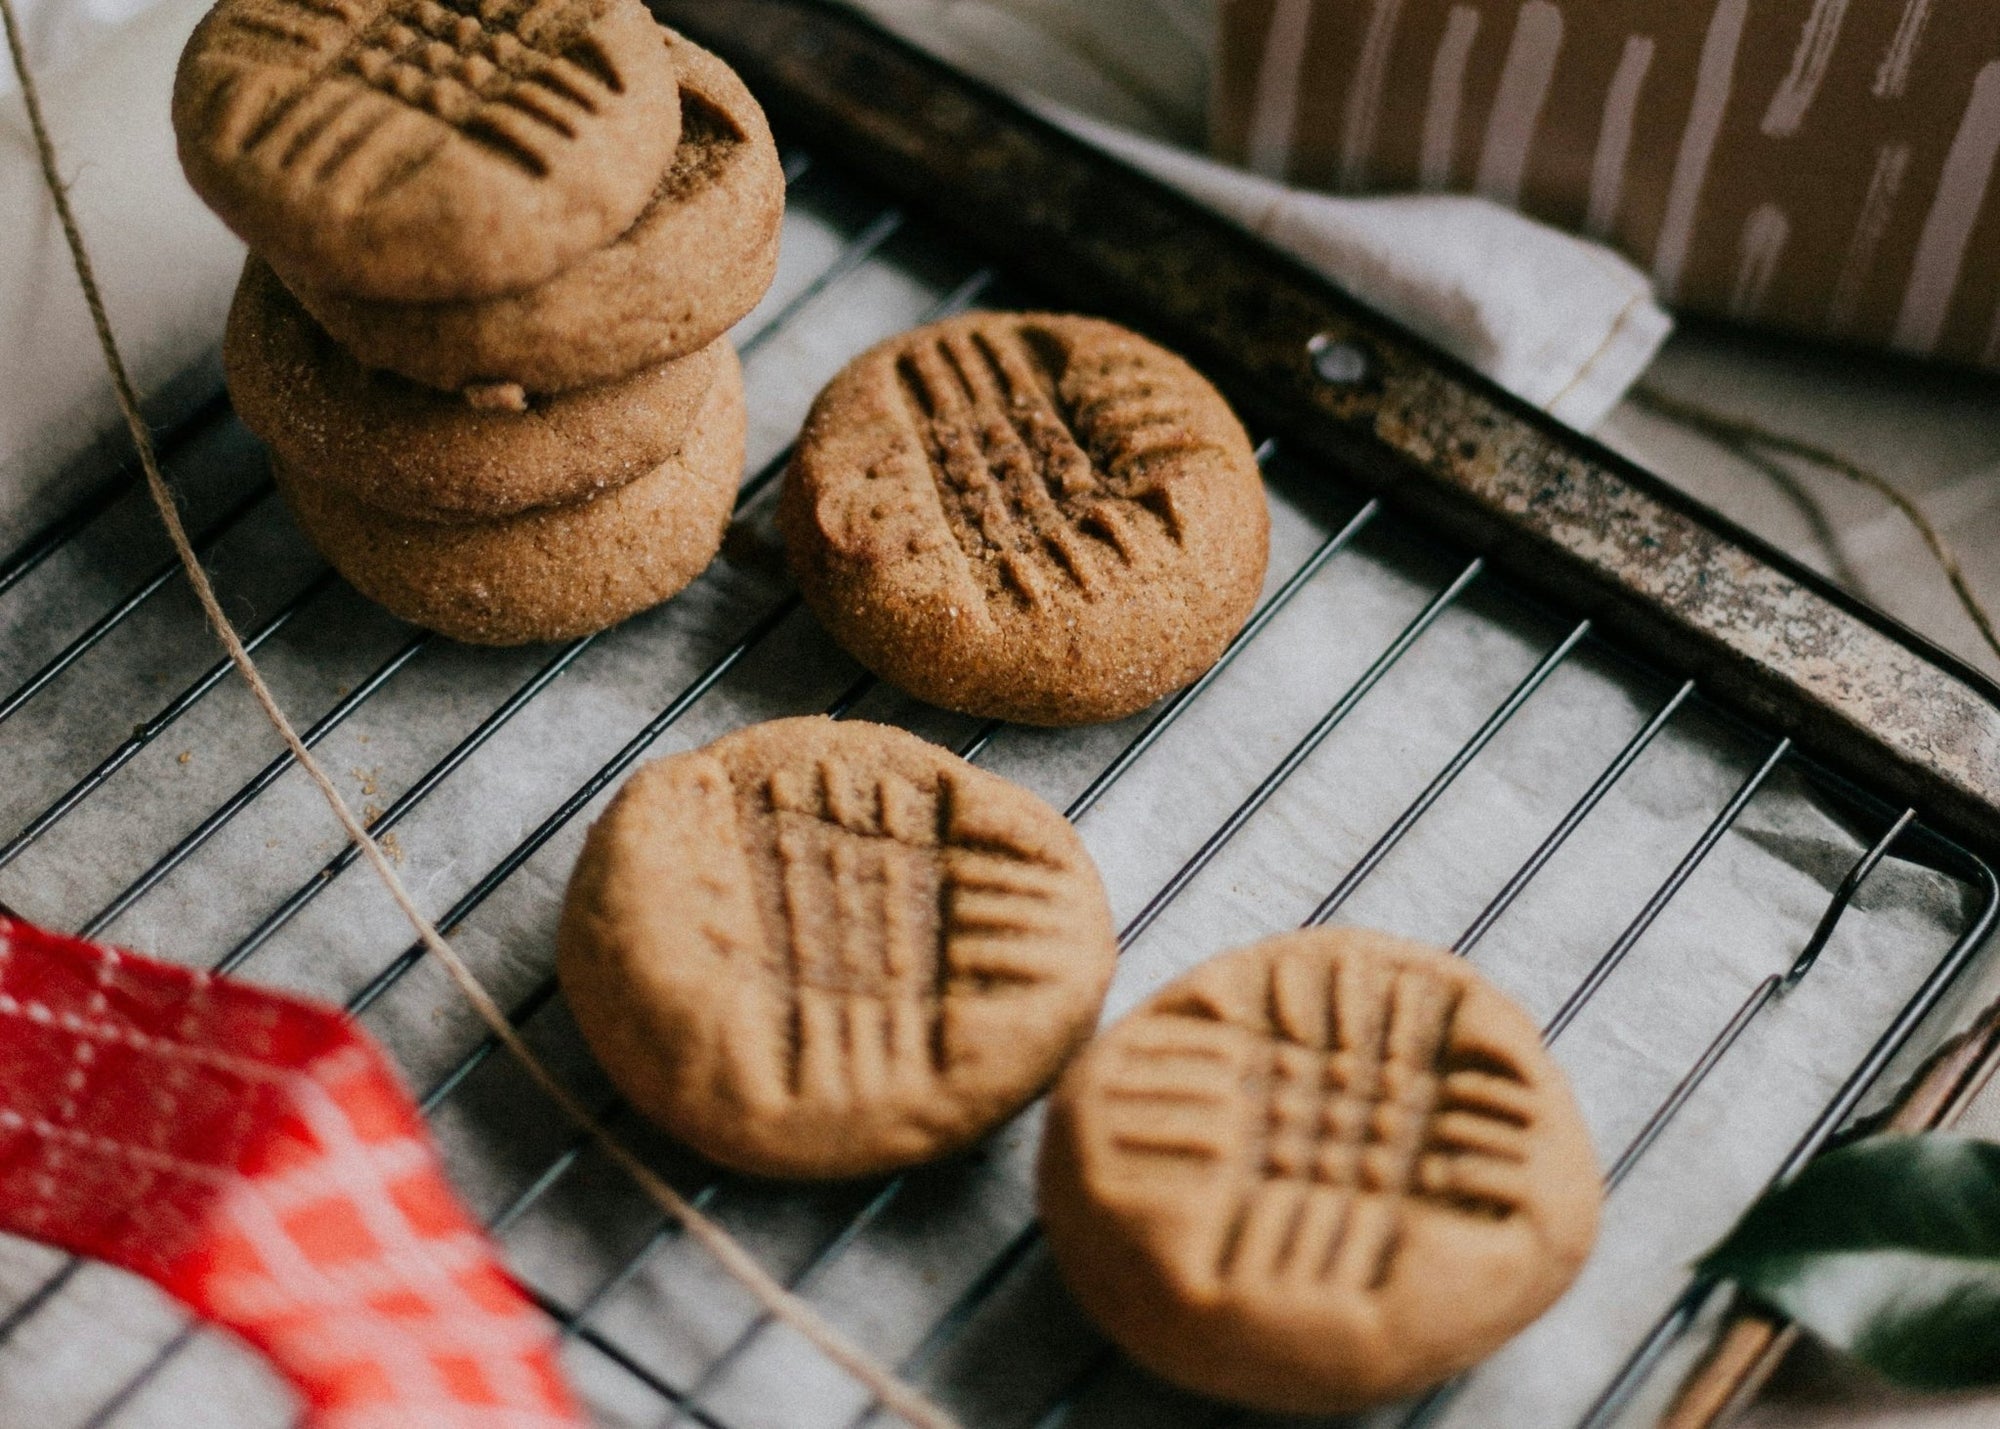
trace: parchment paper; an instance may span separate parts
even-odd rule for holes
[[[1936,874],[1890,862],[1872,878],[1818,968],[1753,1026],[1609,1204],[1600,1248],[1571,1296],[1475,1376],[1447,1422],[1458,1425],[1554,1425],[1572,1420],[1682,1282],[1683,1268],[1750,1198],[1965,922],[1963,889]],[[1298,923],[1569,626],[1480,583],[1432,629],[1123,958],[1107,1017],[1216,951]],[[1135,913],[1464,563],[1386,519],[1337,558],[1081,824],[1122,921]],[[1861,844],[1788,774],[1769,786],[1556,1047],[1608,1162],[1764,976],[1790,963]],[[600,639],[393,830],[407,879],[434,912],[445,908],[788,593],[750,521],[738,552],[680,598]],[[1037,1113],[1029,1111],[972,1156],[913,1175],[885,1202],[880,1182],[800,1191],[724,1180],[710,1207],[782,1276],[795,1273],[862,1208],[873,1218],[804,1288],[814,1302],[885,1359],[903,1358],[1030,1221]],[[1342,910],[1341,917],[1447,942],[1466,925],[1674,686],[1587,647],[1539,692]],[[1676,722],[1473,954],[1477,964],[1544,1018],[1616,937],[1765,752],[1765,744],[1697,711]],[[3,871],[0,900],[58,927],[78,927],[255,772],[277,747],[233,682],[228,681]],[[217,657],[189,604],[172,586],[0,730],[0,823],[24,823]],[[314,793],[288,774],[111,926],[109,937],[190,964],[210,963],[306,882],[340,843]],[[749,356],[753,469],[782,450],[817,387],[855,350],[918,319],[970,266],[906,232]],[[434,642],[319,748],[359,802],[384,809],[554,653],[477,651]],[[0,1423],[77,1423],[176,1332],[178,1318],[141,1286],[93,1268],[0,1350]],[[1099,1348],[1038,1250],[1030,1250],[924,1376],[971,1425],[1031,1423]],[[667,1382],[686,1387],[755,1319],[749,1300],[693,1248],[668,1235],[588,1321]],[[517,1271],[564,1304],[578,1305],[657,1231],[639,1196],[588,1154],[504,1230]],[[495,1059],[446,1104],[436,1123],[460,1189],[481,1213],[500,1214],[569,1143],[569,1132],[514,1070]],[[0,685],[17,685],[159,558],[145,511],[118,511],[7,601]],[[262,946],[243,974],[335,1000],[351,995],[410,942],[386,898],[360,868],[336,880]],[[826,707],[859,673],[795,612],[657,740],[657,754],[693,746],[749,720]],[[310,722],[411,636],[339,587],[311,604],[257,652],[297,721]],[[561,890],[586,821],[577,819],[456,931],[456,943],[508,1004],[546,977]],[[856,1388],[785,1334],[761,1334],[703,1394],[706,1410],[730,1426],[840,1426],[862,1405]],[[135,1396],[115,1423],[226,1428],[287,1423],[290,1410],[235,1347],[203,1337]],[[421,1091],[479,1041],[479,1029],[441,976],[421,965],[364,1014]],[[217,573],[239,623],[252,630],[319,570],[280,509],[267,500],[215,551]],[[1143,717],[1109,729],[1001,733],[983,761],[1062,805],[1144,725]],[[808,175],[795,194],[783,269],[764,316],[798,293],[875,211],[826,175]],[[1275,588],[1356,505],[1338,483],[1279,461],[1273,472]],[[1215,1411],[1119,1366],[1087,1381],[1072,1424],[1209,1423]],[[224,426],[192,445],[179,467],[196,525],[262,481],[259,453]],[[669,1417],[656,1393],[601,1354],[572,1341],[569,1365],[604,1424],[659,1425]],[[877,688],[855,712],[956,744],[977,727]],[[610,1104],[558,1001],[528,1025],[549,1058]],[[0,1245],[0,1305],[19,1301],[54,1263],[45,1251]],[[712,1179],[684,1153],[620,1121],[690,1191]]]

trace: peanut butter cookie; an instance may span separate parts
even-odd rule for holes
[[[785,195],[785,177],[764,114],[743,84],[724,62],[668,30],[664,33],[681,85],[682,138],[647,207],[630,229],[543,284],[521,293],[483,301],[407,305],[373,302],[326,290],[307,272],[284,274],[302,301],[338,340],[365,363],[444,390],[510,381],[530,392],[559,392],[614,379],[700,349],[748,314],[769,287],[776,268]]]
[[[1052,1251],[1083,1308],[1140,1363],[1181,1386],[1268,1412],[1329,1414],[1404,1396],[1472,1365],[1544,1311],[1573,1280],[1595,1237],[1601,1187],[1592,1147],[1568,1088],[1527,1016],[1460,959],[1379,933],[1322,928],[1273,938],[1208,962],[1155,995],[1077,1057],[1052,1096],[1040,1167],[1040,1206]]]
[[[849,364],[815,402],[786,477],[778,515],[793,572],[808,603],[840,644],[876,673],[934,704],[975,714],[1050,726],[1119,719],[1188,683],[1212,664],[1252,610],[1266,567],[1269,519],[1260,473],[1242,428],[1215,388],[1178,357],[1111,323],[1077,316],[986,313],[952,319],[893,338]]]
[[[488,520],[536,507],[573,502],[655,471],[679,450],[701,405],[732,360],[726,340],[606,386],[532,400],[523,411],[475,409],[462,400],[385,373],[369,373],[317,327],[264,263],[249,258],[229,316],[223,354],[231,397],[244,423],[267,443],[296,478],[310,478],[382,511],[437,522]]]
[[[286,273],[309,276],[326,289],[405,303],[487,297],[539,284],[624,231],[645,207],[679,140],[679,91],[658,27],[640,0],[220,0],[191,35],[175,79],[173,117],[182,163],[194,188],[239,235]]]
[[[679,592],[706,568],[719,549],[742,473],[746,424],[741,373],[725,343],[725,367],[692,424],[680,452],[653,472],[592,498],[474,524],[439,524],[401,516],[361,503],[324,481],[273,461],[274,476],[308,538],[354,587],[402,618],[472,644],[509,645],[574,638],[606,628]]]
[[[1036,796],[906,732],[877,725],[807,717],[761,724],[641,769],[592,829],[570,885],[558,939],[558,972],[576,1020],[611,1077],[637,1109],[715,1161],[753,1173],[813,1179],[865,1175],[938,1157],[973,1142],[1032,1099],[1092,1029],[1116,954],[1109,914],[1095,869],[1071,825]]]

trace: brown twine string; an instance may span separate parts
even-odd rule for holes
[[[123,418],[132,439],[154,504],[208,621],[267,718],[318,789],[346,834],[367,860],[428,951],[438,959],[489,1030],[564,1113],[667,1214],[677,1220],[778,1321],[790,1327],[869,1390],[883,1407],[919,1429],[959,1429],[949,1414],[845,1336],[815,1310],[780,1284],[722,1226],[699,1211],[625,1147],[535,1056],[485,986],[418,907],[389,860],[284,714],[221,605],[192,547],[161,469],[132,383],[118,348],[86,245],[59,174],[57,157],[28,62],[13,0],[0,0],[0,13],[44,179],[57,212]]]
[[[1956,599],[1996,658],[2000,658],[2000,630],[1981,597],[1974,591],[1954,550],[1917,504],[1888,479],[1835,451],[1766,427],[1752,420],[1723,414],[1643,384],[1631,389],[1633,403],[1695,430],[1755,461],[1761,451],[1793,457],[1834,473],[1880,496],[1894,507],[1919,535],[1953,590]]]

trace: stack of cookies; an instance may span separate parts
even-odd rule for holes
[[[192,35],[176,79],[173,122],[190,183],[252,248],[229,321],[223,357],[240,416],[271,448],[276,479],[309,537],[352,584],[400,616],[457,638],[492,645],[569,638],[598,630],[678,593],[718,551],[741,473],[745,424],[741,370],[724,333],[762,298],[775,270],[785,192],[782,168],[760,107],[725,63],[656,23],[639,0],[221,0]]]

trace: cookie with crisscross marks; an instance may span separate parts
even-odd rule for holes
[[[176,78],[172,113],[182,162],[192,185],[235,231],[283,272],[325,288],[380,299],[416,303],[493,296],[538,284],[625,230],[646,205],[679,140],[681,110],[672,59],[641,0],[221,0],[190,36]]]
[[[958,711],[1056,726],[1122,718],[1192,680],[1212,664],[1252,610],[1266,567],[1269,519],[1260,474],[1244,431],[1218,392],[1179,357],[1104,320],[1059,315],[983,313],[923,327],[874,348],[838,375],[815,403],[787,474],[778,517],[806,601],[839,642],[871,669],[923,698]]]
[[[757,305],[776,271],[785,198],[785,175],[759,103],[725,62],[669,30],[661,30],[681,87],[682,137],[643,214],[619,236],[531,290],[490,299],[416,305],[369,301],[323,290],[288,273],[286,280],[322,325],[362,362],[444,390],[505,381],[535,393],[567,391],[624,377],[644,367],[691,354],[722,334]]]
[[[1215,959],[1167,987],[1094,1042],[1071,1066],[1052,1097],[1040,1169],[1040,1203],[1052,1250],[1080,1302],[1135,1359],[1182,1386],[1272,1412],[1332,1413],[1409,1394],[1473,1364],[1544,1311],[1574,1278],[1594,1239],[1601,1189],[1593,1148],[1567,1085],[1527,1016],[1459,958],[1382,934],[1353,929],[1316,929],[1270,939]]]
[[[1116,955],[1109,914],[1095,869],[1070,823],[1034,795],[900,729],[811,717],[763,723],[641,769],[592,829],[568,890],[557,966],[576,1020],[613,1080],[638,1109],[712,1159],[756,1174],[836,1178],[878,1172],[942,1156],[980,1138],[1042,1089],[1093,1027]]]

